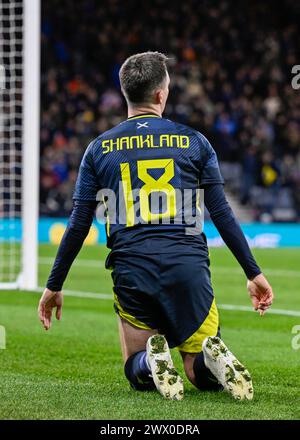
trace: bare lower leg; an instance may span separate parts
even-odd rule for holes
[[[120,342],[124,364],[128,358],[135,353],[146,349],[146,344],[149,337],[153,335],[158,333],[157,330],[146,330],[135,327],[123,319],[118,316],[119,326],[119,330]]]
[[[187,376],[191,383],[197,388],[203,391],[219,391],[223,388],[210,370],[205,364],[203,354],[203,352],[196,353],[192,353],[180,352],[183,359],[184,367]]]
[[[181,351],[180,352],[181,356],[182,356],[184,367],[185,372],[187,377],[191,383],[195,386],[196,386],[195,375],[193,367],[196,355],[198,354],[196,353],[189,353]]]
[[[119,331],[121,347],[124,365],[124,373],[132,388],[139,391],[149,391],[155,389],[155,385],[153,380],[150,376],[150,368],[146,361],[145,353],[147,341],[157,331],[153,330],[144,330],[133,326],[126,321],[119,317],[118,316]]]
[[[124,372],[132,388],[141,391],[149,391],[156,388],[166,399],[181,400],[183,397],[183,382],[176,371],[173,364],[165,337],[162,335],[152,339],[148,349],[148,353],[146,355],[146,348],[149,337],[157,334],[158,330],[146,330],[137,328],[133,326],[126,321],[119,317],[119,323],[120,339],[124,363]]]

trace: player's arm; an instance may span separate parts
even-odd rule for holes
[[[75,201],[73,209],[67,227],[60,244],[46,287],[39,303],[39,317],[45,329],[48,330],[51,325],[52,309],[56,307],[56,318],[60,321],[63,300],[61,291],[64,282],[70,269],[72,264],[80,250],[85,239],[88,234],[93,219],[93,215],[96,207],[96,202]]]
[[[73,262],[80,250],[92,224],[94,212],[97,204],[96,199],[98,188],[97,181],[93,166],[92,148],[93,144],[90,144],[83,158],[81,163],[74,196],[74,206],[69,221],[58,250],[56,258],[49,277],[43,294],[40,300],[38,309],[39,317],[46,331],[51,327],[52,312],[56,307],[56,318],[61,320],[61,315],[63,302],[62,287]]]
[[[273,296],[272,288],[262,273],[255,260],[248,245],[247,241],[226,199],[223,187],[224,182],[220,172],[217,158],[214,150],[206,138],[199,133],[198,135],[201,155],[200,160],[200,185],[204,190],[204,201],[213,221],[225,243],[237,259],[244,271],[248,279],[247,287],[255,310],[259,310],[260,314],[264,314],[267,309],[272,304]]]
[[[246,239],[227,201],[222,184],[207,185],[204,189],[204,194],[205,204],[216,227],[225,243],[231,251],[243,269],[248,279],[247,287],[255,310],[259,310],[261,315],[271,306],[273,298],[272,288],[262,273],[252,254]]]

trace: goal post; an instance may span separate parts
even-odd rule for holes
[[[39,205],[39,140],[40,108],[40,0],[0,0],[0,64],[2,75],[0,83],[3,87],[0,91],[0,289],[12,289],[19,288],[33,290],[38,287],[38,227]]]
[[[20,278],[20,287],[24,289],[35,289],[38,285],[38,228],[39,206],[39,158],[40,108],[40,0],[24,0],[24,24],[23,28],[24,36],[24,48],[23,52],[24,62],[24,76],[23,99],[24,106],[23,119],[23,177],[22,182],[23,190],[22,213],[22,270]]]

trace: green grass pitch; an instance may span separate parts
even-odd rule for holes
[[[5,326],[7,335],[7,348],[0,351],[0,419],[232,419],[300,419],[300,351],[292,348],[292,327],[300,324],[299,266],[300,249],[281,249],[255,250],[255,254],[273,286],[276,297],[273,309],[280,309],[278,314],[268,314],[262,317],[252,311],[226,310],[225,305],[250,306],[245,285],[246,280],[234,259],[226,249],[211,249],[211,266],[213,283],[218,304],[223,305],[220,310],[222,337],[230,348],[252,373],[254,385],[254,399],[250,402],[237,402],[225,393],[199,392],[185,379],[185,399],[180,402],[164,401],[157,392],[142,393],[131,390],[124,376],[118,337],[116,317],[112,307],[112,300],[70,296],[71,291],[111,294],[110,272],[104,269],[103,262],[107,252],[104,246],[84,247],[72,269],[65,285],[66,293],[62,322],[55,322],[48,334],[43,330],[37,317],[38,294],[9,291],[0,293],[0,325]],[[40,249],[40,286],[44,285],[56,250],[55,246],[43,245]],[[174,350],[174,357],[180,371],[182,367],[178,352]],[[294,311],[297,316],[280,315],[280,310]]]

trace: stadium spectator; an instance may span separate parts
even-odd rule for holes
[[[130,0],[125,3],[118,0],[111,0],[102,5],[93,0],[64,1],[52,0],[51,7],[43,1],[42,46],[41,186],[42,215],[67,214],[70,207],[63,199],[71,199],[73,188],[69,181],[74,175],[84,150],[91,139],[126,118],[125,108],[119,87],[118,72],[121,62],[132,53],[151,49],[165,52],[173,58],[172,69],[171,97],[166,112],[169,117],[198,129],[210,139],[220,159],[242,167],[244,175],[239,188],[239,200],[257,208],[256,199],[251,193],[255,186],[273,194],[283,186],[292,192],[291,206],[299,220],[300,106],[300,93],[291,87],[291,67],[300,62],[300,36],[298,30],[300,7],[296,2],[288,0],[268,14],[268,2],[255,1],[243,3],[243,14],[230,0],[173,2],[172,6],[165,0],[144,0],[142,9],[138,0]],[[271,173],[266,171],[266,164],[262,175],[258,170],[259,164],[265,161],[267,150],[276,157],[275,182],[266,185]],[[259,205],[258,216],[265,212],[272,214],[274,205]],[[286,166],[286,155],[294,162],[296,170],[291,178],[290,168]],[[60,202],[55,204],[59,195]]]

